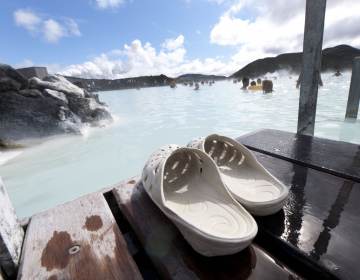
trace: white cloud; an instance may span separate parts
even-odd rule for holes
[[[124,3],[124,0],[96,0],[96,2],[97,6],[101,9],[116,8],[120,6],[120,5]]]
[[[15,11],[13,15],[16,25],[17,25],[26,29],[32,32],[36,31],[41,21],[40,17],[39,17],[33,12],[30,10],[20,9]]]
[[[305,1],[299,0],[288,1],[284,0],[235,0],[219,18],[218,22],[213,27],[210,34],[210,41],[215,44],[229,48],[234,54],[228,59],[218,58],[196,59],[191,60],[186,57],[185,39],[183,35],[168,39],[157,49],[149,43],[143,44],[140,40],[136,40],[120,49],[116,49],[100,55],[82,64],[70,65],[63,70],[63,74],[91,78],[120,78],[144,75],[151,75],[164,74],[170,76],[176,76],[186,73],[196,73],[229,75],[240,69],[253,60],[286,52],[301,51],[302,47],[305,15]],[[356,47],[360,47],[360,33],[357,28],[360,23],[357,13],[360,9],[360,2],[356,0],[341,1],[337,0],[328,0],[325,26],[324,47],[333,46],[339,44],[349,44]],[[232,1],[226,0],[226,6]]]
[[[60,38],[65,36],[66,33],[65,32],[62,26],[56,21],[52,19],[51,19],[44,21],[44,35],[46,40],[51,43],[55,43],[59,41]]]
[[[167,39],[165,41],[162,45],[163,48],[169,50],[169,51],[174,50],[178,48],[183,46],[184,42],[184,37],[183,35],[179,35],[177,38],[173,38]]]
[[[74,19],[69,18],[65,18],[60,20],[56,20],[52,18],[41,16],[31,11],[32,10],[19,9],[14,12],[14,20],[17,26],[22,27],[26,29],[34,35],[39,35],[43,37],[47,42],[52,43],[56,43],[63,37],[78,36],[82,36],[77,23]]]
[[[76,36],[80,36],[82,35],[80,31],[79,27],[77,23],[74,19],[68,18],[65,19],[65,24],[67,28],[68,35],[70,36],[71,35]]]
[[[290,2],[286,0],[239,0],[233,2],[233,5],[225,12],[221,16],[218,21],[213,27],[210,34],[210,39],[211,43],[223,46],[231,46],[237,48],[237,52],[232,59],[238,62],[239,66],[243,66],[255,59],[269,56],[273,56],[285,52],[301,51],[302,49],[305,14],[305,1],[301,0],[294,0]],[[348,44],[356,46],[360,46],[360,33],[358,28],[360,21],[358,16],[358,12],[360,8],[360,2],[356,0],[338,1],[340,0],[328,0],[327,6],[324,37],[324,47],[327,47],[339,44]]]
[[[237,67],[231,63],[225,63],[218,59],[209,58],[204,60],[197,59],[193,60],[186,59],[186,50],[184,46],[185,37],[180,35],[176,38],[168,39],[162,44],[162,48],[158,51],[148,42],[144,44],[139,40],[135,40],[130,44],[125,44],[122,49],[116,49],[100,55],[89,61],[79,64],[70,65],[64,69],[61,73],[67,75],[88,78],[108,78],[112,79],[138,76],[143,75],[156,75],[163,74],[174,77],[186,73],[223,74],[231,74]]]

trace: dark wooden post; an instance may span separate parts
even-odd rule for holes
[[[354,119],[356,119],[358,115],[359,106],[360,102],[360,57],[356,57],[353,62],[352,71],[351,83],[350,88],[347,105],[345,118]]]
[[[16,273],[18,267],[22,245],[24,236],[24,232],[18,220],[5,188],[0,177],[0,266],[0,270],[4,272],[6,276],[13,277]]]
[[[297,132],[300,134],[314,135],[314,132],[318,87],[321,69],[322,44],[323,40],[324,24],[326,5],[326,0],[306,0],[306,11],[303,50],[302,80],[301,84],[299,105],[298,124]]]

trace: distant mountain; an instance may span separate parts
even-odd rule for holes
[[[302,62],[302,53],[285,53],[275,57],[271,57],[255,60],[230,76],[232,78],[241,78],[246,76],[252,78],[264,75],[267,73],[272,73],[279,70],[288,70],[300,74]],[[347,45],[340,45],[335,47],[324,49],[322,53],[322,71],[334,71],[337,69],[342,70],[340,71],[351,69],[353,58],[360,55],[360,50]]]
[[[178,82],[195,81],[212,80],[222,80],[227,78],[224,76],[211,75],[195,74],[185,74],[176,78],[177,83]]]
[[[65,76],[69,81],[91,92],[113,90],[136,88],[162,86],[168,86],[176,82],[181,83],[191,81],[220,80],[226,79],[228,77],[214,75],[192,74],[185,74],[176,78],[172,78],[165,75],[149,76],[145,76],[113,80],[109,79],[89,79]],[[228,78],[241,78],[245,76],[253,78],[280,70],[288,70],[296,73],[300,73],[302,62],[302,53],[286,53],[274,57],[270,57],[256,60],[247,65]],[[360,55],[360,50],[347,45],[340,45],[335,47],[324,49],[322,55],[322,71],[334,71],[339,68],[340,71],[351,69],[353,58]]]
[[[217,80],[227,79],[225,76],[208,75],[196,74],[186,74],[180,76],[176,78],[171,78],[164,75],[152,76],[143,76],[130,78],[118,79],[110,80],[112,79],[89,79],[67,76],[65,76],[68,80],[78,86],[87,90],[91,92],[99,91],[118,90],[123,89],[140,88],[147,87],[164,86],[168,86],[175,82],[181,83],[188,81]]]
[[[148,87],[161,86],[165,86],[169,85],[175,81],[173,78],[168,77],[164,75],[158,75],[156,76],[144,76],[131,78],[117,79],[112,80],[110,79],[89,79],[66,76],[67,79],[74,84],[91,92],[98,91],[118,90],[123,89],[137,88]]]

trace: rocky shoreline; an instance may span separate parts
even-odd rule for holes
[[[26,145],[32,139],[36,139],[61,134],[81,134],[81,128],[85,125],[95,126],[102,125],[105,121],[112,122],[112,117],[106,105],[100,101],[98,95],[81,88],[73,84],[65,78],[59,75],[48,75],[42,80],[35,77],[27,79],[17,71],[10,66],[5,64],[0,64],[0,148],[12,148]]]

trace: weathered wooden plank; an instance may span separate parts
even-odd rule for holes
[[[142,278],[134,261],[128,252],[126,243],[104,198],[101,194],[95,193],[35,215],[31,219],[27,229],[19,271],[18,279],[87,279],[138,279]]]
[[[165,279],[266,279],[296,279],[297,276],[281,265],[258,246],[253,245],[241,252],[232,256],[214,257],[210,258],[199,255],[190,247],[173,224],[168,220],[149,198],[140,183],[133,179],[127,183],[115,188],[113,192],[125,217],[129,222],[160,275]]]
[[[302,75],[299,104],[298,122],[298,126],[297,130],[299,134],[314,135],[314,130],[316,113],[317,97],[321,68],[321,60],[324,25],[326,5],[326,0],[307,0],[306,5],[305,28],[304,32],[303,51]]]
[[[256,240],[273,254],[284,261],[288,261],[295,265],[310,278],[317,279],[360,279],[360,268],[359,264],[360,254],[360,204],[360,184],[350,180],[345,179],[263,154],[255,152],[258,159],[269,171],[290,188],[289,199],[283,210],[274,215],[266,217],[260,217],[256,219],[259,227],[259,233]]]
[[[93,193],[93,194],[96,193],[104,195],[105,194],[112,191],[113,188],[119,184],[115,184],[103,188]],[[28,225],[30,221],[30,217],[24,217],[19,220],[20,224],[25,230]]]
[[[346,116],[344,117],[351,119],[356,119],[358,115],[359,106],[360,102],[360,57],[356,57],[353,62],[352,71],[351,83],[350,88],[347,105],[346,112]]]
[[[265,129],[260,131],[237,138],[237,140],[245,145],[250,149],[306,166],[345,178],[360,182],[360,145],[303,135],[298,135],[293,133],[276,130]]]
[[[16,274],[19,262],[21,252],[21,248],[24,236],[24,232],[19,222],[6,190],[0,177],[0,274],[2,269],[6,275],[10,277],[14,276]]]

